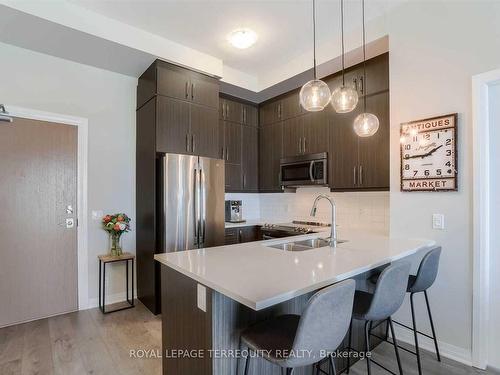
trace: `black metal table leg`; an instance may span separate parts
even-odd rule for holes
[[[98,298],[98,302],[99,308],[102,312],[101,295],[101,265],[102,263],[100,259],[99,260],[99,285]]]

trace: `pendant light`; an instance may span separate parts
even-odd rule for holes
[[[364,110],[361,114],[356,117],[353,124],[353,128],[357,135],[361,137],[367,137],[372,136],[378,131],[379,127],[379,120],[376,115],[367,112],[366,109],[366,53],[365,18],[365,4],[364,0],[362,0],[362,16],[363,38],[363,70],[364,68],[363,76],[365,88],[365,95],[363,101]]]
[[[313,47],[314,79],[308,82],[301,88],[299,96],[301,106],[307,111],[313,112],[322,111],[328,104],[330,100],[330,90],[327,84],[321,80],[317,79],[316,58],[316,30],[315,7],[315,0],[312,1],[313,25]]]
[[[345,85],[345,61],[344,38],[344,0],[340,0],[341,8],[341,41],[342,53],[341,57],[342,65],[342,85],[333,91],[331,98],[331,103],[334,109],[338,113],[347,113],[352,111],[355,109],[358,102],[358,95],[356,90],[354,87]]]

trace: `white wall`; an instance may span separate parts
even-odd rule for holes
[[[0,43],[0,68],[2,78],[0,84],[0,103],[33,109],[87,118],[89,122],[88,135],[88,185],[89,229],[88,249],[89,279],[89,297],[97,302],[98,288],[98,265],[96,256],[107,251],[107,235],[100,227],[100,223],[90,220],[90,210],[102,210],[106,213],[125,212],[135,219],[135,112],[137,79],[37,53]],[[124,277],[117,269],[110,273],[110,295],[124,290]],[[132,231],[123,236],[124,250],[135,253],[135,222],[132,220]]]
[[[439,338],[443,345],[443,349],[464,361],[470,360],[471,345],[472,285],[472,254],[471,237],[472,233],[471,198],[472,167],[471,122],[471,77],[476,74],[496,68],[500,65],[499,30],[500,2],[458,2],[436,1],[411,1],[393,10],[387,17],[387,26],[390,48],[391,132],[391,235],[433,238],[443,247],[440,271],[435,285],[430,291]],[[458,152],[459,191],[444,193],[403,193],[399,191],[399,123],[453,112],[459,112]],[[441,213],[445,215],[446,228],[442,231],[433,230],[431,226],[431,213]],[[422,328],[428,331],[428,327],[423,300],[418,299],[418,319]],[[404,305],[397,319],[409,322],[409,305]]]
[[[489,314],[490,318],[489,335],[489,365],[500,370],[500,284],[500,253],[499,249],[500,237],[500,231],[495,228],[500,228],[500,175],[497,168],[500,164],[500,83],[490,87],[489,92],[490,124],[491,128],[490,133],[490,150],[491,154],[490,167],[490,202],[491,206],[490,211],[491,218],[490,245],[491,252],[490,259],[490,300],[491,306]]]

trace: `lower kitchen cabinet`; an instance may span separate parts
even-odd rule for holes
[[[283,122],[278,122],[273,124],[260,127],[259,140],[259,190],[265,192],[275,192],[282,191],[280,184],[280,158],[284,155],[282,154],[283,144]]]
[[[249,242],[256,241],[260,240],[260,226],[245,226],[241,227],[225,228],[225,245]]]

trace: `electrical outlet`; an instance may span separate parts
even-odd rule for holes
[[[433,229],[437,229],[442,230],[445,228],[444,219],[444,215],[442,214],[434,214],[433,213],[432,218]]]
[[[103,215],[103,211],[101,210],[93,210],[92,213],[92,220],[100,221],[102,219]]]

